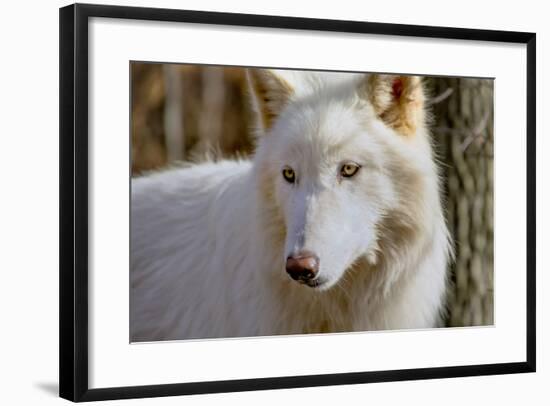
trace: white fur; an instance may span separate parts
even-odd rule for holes
[[[422,125],[413,137],[402,137],[378,119],[366,98],[358,90],[365,76],[315,73],[275,72],[292,85],[295,93],[270,129],[260,130],[257,149],[252,161],[223,161],[170,170],[132,179],[131,228],[131,276],[130,331],[132,342],[157,340],[433,327],[440,325],[447,282],[446,267],[451,252],[440,202],[437,171],[426,130]],[[319,287],[314,288],[292,281],[285,272],[286,256],[303,249],[313,251],[320,258]],[[338,169],[342,163],[352,161],[362,166],[354,178],[340,178]],[[288,184],[280,174],[284,166],[291,166],[297,174],[298,183]]]

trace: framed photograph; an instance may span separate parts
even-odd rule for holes
[[[78,4],[60,8],[60,396],[73,401],[85,401],[516,373],[535,371],[535,33],[528,33],[241,14]]]

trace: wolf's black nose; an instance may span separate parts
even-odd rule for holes
[[[292,279],[299,281],[306,282],[312,280],[317,275],[319,268],[319,259],[316,255],[309,251],[302,251],[294,255],[292,255],[287,258],[286,265],[286,271]]]

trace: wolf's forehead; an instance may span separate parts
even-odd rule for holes
[[[362,133],[366,130],[366,120],[368,119],[364,111],[356,107],[350,100],[334,101],[327,100],[327,101],[316,103],[307,102],[307,104],[292,106],[296,110],[289,112],[290,119],[284,124],[286,136],[291,138],[291,142],[308,146],[311,142],[329,148],[335,144],[354,137]]]
[[[332,164],[336,161],[358,159],[367,155],[372,155],[376,149],[374,145],[374,138],[368,129],[368,124],[370,113],[353,94],[337,93],[327,93],[322,89],[311,97],[299,98],[290,103],[287,109],[279,118],[272,135],[274,140],[278,145],[277,149],[284,160],[295,162],[306,162],[312,166]]]
[[[364,118],[364,112],[358,105],[358,99],[352,95],[333,95],[320,92],[310,97],[303,98],[299,98],[290,103],[286,112],[282,115],[281,120],[291,127],[290,129],[304,133],[310,131],[315,131],[324,130],[329,131],[334,129],[349,130],[358,125]]]
[[[344,114],[328,114],[312,120],[304,120],[301,125],[286,133],[279,141],[279,150],[285,159],[290,159],[296,162],[302,162],[314,166],[328,164],[344,160],[372,160],[379,152],[380,146],[376,138],[358,118]]]

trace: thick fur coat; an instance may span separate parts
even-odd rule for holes
[[[444,309],[448,262],[452,254],[441,205],[438,174],[425,122],[424,91],[419,77],[260,70],[247,71],[251,97],[257,118],[257,148],[251,160],[212,162],[177,168],[133,179],[131,198],[131,253],[130,340],[143,341],[436,327],[440,324]],[[286,258],[304,250],[315,253],[319,266],[314,285],[291,280],[285,269]]]

